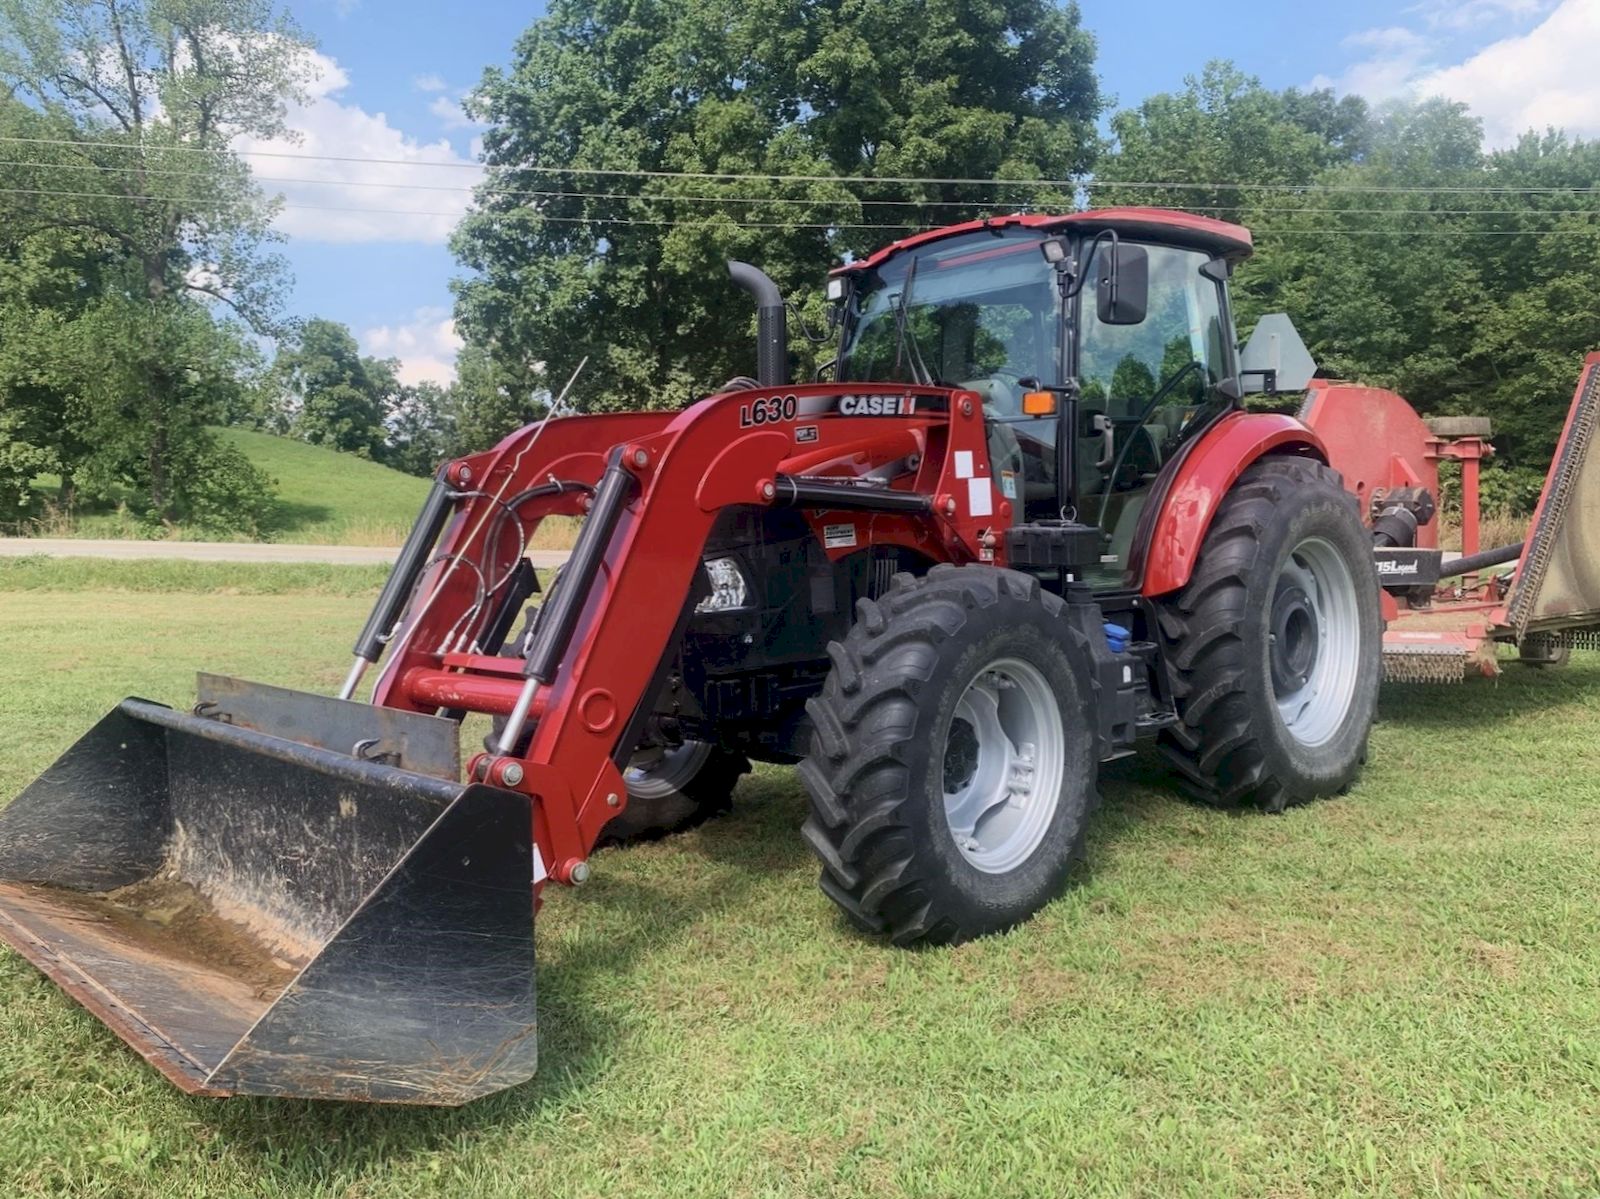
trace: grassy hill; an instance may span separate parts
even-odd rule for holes
[[[383,546],[401,544],[428,490],[430,482],[360,458],[272,434],[230,428],[216,430],[218,436],[239,448],[256,465],[277,481],[279,517],[271,532],[275,540],[296,543]],[[44,535],[95,538],[137,537],[143,535],[132,515],[124,511],[101,511],[48,521],[38,530]],[[59,485],[56,479],[43,476],[35,486],[50,493]],[[172,535],[176,540],[196,539],[180,528]]]
[[[237,447],[257,466],[276,480],[281,516],[275,539],[300,543],[370,545],[398,545],[403,541],[430,487],[429,480],[405,474],[374,462],[288,438],[239,429],[223,429],[217,434]]]

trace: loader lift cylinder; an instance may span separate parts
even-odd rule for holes
[[[390,633],[400,616],[452,511],[453,502],[451,489],[445,475],[446,467],[441,466],[421,511],[354,646],[355,661],[339,693],[341,700],[352,697],[367,667],[378,661]]]
[[[878,488],[866,488],[853,485],[779,475],[774,482],[774,506],[830,511],[894,512],[924,515],[933,511],[932,498],[921,493]]]
[[[514,752],[538,687],[552,683],[564,658],[619,521],[636,490],[637,478],[621,465],[620,451],[614,451],[595,493],[594,500],[571,555],[537,620],[526,659],[523,688],[496,745],[499,753],[506,756]]]

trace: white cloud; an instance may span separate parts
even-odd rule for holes
[[[1541,24],[1526,33],[1494,42],[1460,64],[1428,73],[1415,82],[1414,89],[1420,95],[1442,94],[1469,104],[1474,114],[1484,119],[1486,139],[1490,145],[1506,145],[1528,129],[1562,128],[1575,135],[1589,137],[1600,135],[1600,74],[1593,65],[1600,54],[1600,4],[1592,0],[1563,0]]]
[[[455,379],[455,357],[463,343],[447,310],[441,307],[423,307],[415,310],[407,322],[373,327],[357,333],[364,354],[381,358],[398,358],[402,364],[396,375],[403,384],[412,385],[426,380],[446,386]]]
[[[237,145],[265,188],[282,194],[287,204],[276,223],[279,230],[299,240],[340,243],[385,241],[443,243],[470,203],[470,187],[481,178],[481,168],[457,153],[446,138],[425,143],[392,126],[384,113],[372,113],[339,99],[351,82],[334,58],[310,51],[316,74],[304,103],[292,106],[287,123],[299,139],[240,140]]]
[[[438,95],[429,103],[429,110],[442,124],[446,130],[469,129],[480,129],[484,127],[480,122],[475,121],[467,116],[463,108],[461,98],[449,95]]]
[[[1420,14],[1431,29],[1451,31],[1467,31],[1507,20],[1519,22],[1528,20],[1549,8],[1549,0],[1427,0],[1408,10]]]
[[[1504,147],[1528,130],[1555,126],[1581,137],[1600,137],[1600,75],[1591,65],[1600,55],[1600,0],[1561,0],[1551,9],[1546,0],[1437,0],[1414,9],[1433,30],[1465,31],[1499,19],[1525,20],[1545,14],[1535,27],[1482,45],[1454,65],[1441,55],[1443,36],[1424,35],[1401,25],[1369,30],[1345,40],[1346,46],[1366,53],[1338,76],[1318,75],[1311,84],[1380,100],[1402,95],[1419,99],[1439,94],[1465,103],[1483,120],[1487,144]]]
[[[1405,92],[1414,78],[1427,64],[1431,40],[1409,29],[1397,26],[1365,30],[1345,38],[1342,43],[1345,48],[1365,52],[1365,56],[1353,64],[1337,77],[1318,75],[1312,81],[1312,86],[1320,88],[1330,87],[1342,93],[1357,93],[1371,100],[1386,99]]]
[[[412,81],[415,90],[425,93],[437,93],[447,91],[449,86],[439,74],[430,72],[415,76]]]

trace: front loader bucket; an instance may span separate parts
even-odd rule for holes
[[[0,938],[24,955],[185,1091],[455,1105],[528,1079],[535,1071],[532,826],[527,798],[495,788],[456,782],[131,698],[116,707],[0,815]],[[339,702],[304,695],[307,710]],[[407,715],[370,709],[374,723]]]

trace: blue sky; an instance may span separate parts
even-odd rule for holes
[[[297,145],[245,144],[258,176],[290,204],[279,219],[295,281],[290,306],[294,314],[327,316],[350,325],[367,352],[402,359],[402,378],[448,380],[455,350],[448,282],[457,269],[444,242],[471,184],[475,131],[460,114],[459,98],[488,65],[508,62],[515,37],[542,12],[542,5],[484,3],[441,5],[415,0],[292,0],[297,19],[317,39],[320,76],[308,103],[290,113],[301,139]],[[1432,0],[1303,4],[1241,0],[1082,1],[1083,20],[1099,39],[1098,66],[1105,90],[1123,107],[1177,86],[1209,58],[1228,57],[1272,87],[1324,85],[1378,99],[1404,94],[1443,93],[1467,101],[1483,119],[1491,142],[1503,143],[1528,126],[1560,125],[1585,136],[1600,136],[1600,74],[1589,67],[1600,58],[1600,0]],[[389,163],[329,161],[333,157],[395,160]],[[271,157],[272,153],[330,156],[322,159]]]

